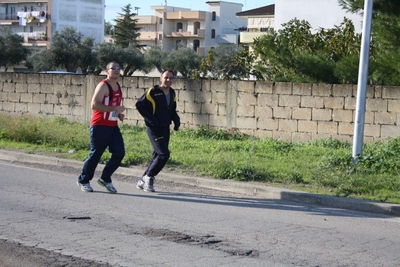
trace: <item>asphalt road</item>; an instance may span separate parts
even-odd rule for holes
[[[0,266],[322,266],[397,266],[400,261],[400,218],[386,215],[333,208],[304,203],[250,196],[235,192],[222,191],[161,179],[156,181],[156,194],[146,193],[135,188],[137,178],[133,175],[115,175],[114,183],[120,193],[114,195],[106,193],[99,185],[93,184],[95,193],[82,193],[75,184],[78,168],[33,163],[23,166],[16,162],[0,161],[0,202],[2,216],[0,216]]]
[[[20,242],[8,238],[0,234],[0,266],[3,267],[64,267],[103,267],[120,266],[114,265],[104,262],[76,257],[72,255],[68,255],[35,246],[21,244]],[[170,192],[191,192],[196,194],[243,197],[243,194],[216,190],[193,186],[188,186],[187,184],[159,181],[159,185]],[[36,169],[52,171],[60,173],[79,173],[78,165],[72,164],[74,166],[64,166],[62,167],[48,164],[39,159],[39,164],[35,159],[33,162],[23,161],[12,163],[14,167],[23,166]],[[135,181],[133,177],[126,175],[121,175],[115,174],[113,179],[120,181],[125,181],[130,183],[131,188]],[[1,168],[2,161],[0,159],[0,174],[2,169]],[[134,264],[126,266],[140,266]],[[0,233],[4,231],[0,227]],[[97,177],[100,172],[96,171]],[[152,266],[150,264],[142,266]],[[76,189],[79,190],[78,186]]]
[[[104,262],[99,262],[95,260],[86,259],[70,255],[66,255],[46,249],[21,243],[17,241],[6,238],[0,234],[0,267],[42,267],[46,266],[53,267],[103,267],[120,266],[111,264]],[[188,185],[184,183],[176,183],[172,182],[158,181],[159,186],[162,186],[164,190],[171,192],[183,192],[197,194],[201,194],[205,196],[231,196],[242,197],[246,196],[245,194],[223,191]],[[27,167],[36,169],[45,170],[61,173],[79,173],[78,164],[71,166],[61,166],[50,165],[39,159],[39,164],[36,159],[33,162],[23,161],[11,163],[15,167]],[[120,181],[126,181],[132,189],[136,181],[132,176],[115,174],[113,179]],[[2,161],[0,159],[0,174]],[[133,264],[128,266],[141,266]],[[97,170],[97,176],[101,173]],[[153,266],[150,264],[143,266]],[[80,190],[77,186],[76,190]]]

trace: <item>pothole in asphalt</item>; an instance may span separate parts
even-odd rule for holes
[[[159,238],[162,240],[167,241],[183,244],[197,245],[203,247],[214,249],[225,252],[233,256],[259,257],[259,251],[255,250],[238,249],[232,248],[232,244],[219,239],[212,235],[197,236],[191,235],[186,234],[166,229],[146,229],[140,234],[144,235]]]

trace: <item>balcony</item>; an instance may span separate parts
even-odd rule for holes
[[[47,34],[44,32],[17,32],[16,34],[24,38],[24,43],[39,43],[37,42],[45,43],[47,40]]]
[[[259,37],[271,33],[267,31],[261,31],[255,32],[255,31],[253,32],[240,32],[240,42],[243,43],[250,43],[250,44],[254,42],[254,39]]]
[[[1,13],[0,14],[0,21],[19,21],[19,16],[18,18],[17,14]]]
[[[165,17],[166,20],[198,20],[205,21],[206,19],[206,12],[204,11],[179,11],[177,12],[166,12]]]
[[[205,56],[205,47],[197,47],[196,52],[197,55],[203,57]]]
[[[204,39],[205,37],[205,30],[203,29],[199,29],[197,32],[197,34],[192,34],[194,33],[187,31],[188,32],[184,32],[180,30],[177,32],[173,32],[169,35],[165,35],[165,37],[180,38],[199,38]]]
[[[145,32],[141,31],[140,34],[140,35],[137,39],[137,40],[142,41],[154,41],[157,37],[157,32]]]
[[[157,19],[159,19],[155,16],[137,16],[135,17],[138,21],[137,20],[136,24],[139,25],[156,24],[157,23]]]

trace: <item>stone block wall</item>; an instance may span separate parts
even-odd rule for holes
[[[178,97],[178,111],[181,118],[182,127],[191,127],[208,126],[213,129],[234,129],[250,135],[300,142],[323,138],[332,138],[344,141],[352,142],[356,107],[357,85],[275,83],[248,81],[186,80],[175,79],[173,85]],[[13,116],[65,117],[69,120],[89,124],[91,114],[90,102],[95,86],[106,76],[51,74],[0,73],[0,112]],[[367,92],[364,135],[365,142],[400,136],[400,129],[397,125],[400,121],[400,87],[369,86]],[[124,124],[135,125],[144,125],[142,118],[135,108],[135,102],[148,88],[159,82],[159,78],[145,77],[121,77],[120,81],[124,97],[123,104],[127,108]]]

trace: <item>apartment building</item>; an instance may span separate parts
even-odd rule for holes
[[[254,39],[266,34],[274,29],[275,11],[275,4],[240,12],[236,14],[238,17],[247,19],[247,27],[240,31],[240,43],[246,44],[250,46],[254,43]]]
[[[49,18],[50,16],[47,1],[26,1],[8,0],[6,1],[0,0],[0,26],[4,27],[5,26],[10,27],[13,32],[21,36],[24,40],[23,45],[36,50],[45,49],[49,47],[48,29],[51,25]]]
[[[170,51],[176,49],[181,45],[192,48],[201,56],[206,56],[208,50],[220,44],[238,44],[238,40],[239,36],[238,29],[246,26],[246,19],[239,18],[235,15],[242,10],[243,5],[239,3],[228,2],[224,1],[208,1],[208,11],[195,11],[187,8],[175,7],[166,5],[154,6],[150,7],[154,10],[154,15],[141,15],[133,17],[138,20],[137,26],[141,28],[140,33],[139,42],[143,45],[157,45],[162,47],[164,51]]]
[[[314,32],[322,28],[328,29],[340,25],[343,21],[344,17],[348,18],[353,21],[356,33],[361,33],[363,17],[359,14],[350,13],[342,8],[339,4],[337,0],[326,0],[322,1],[318,0],[275,0],[275,4],[254,9],[237,13],[236,16],[247,19],[247,28],[240,32],[240,42],[242,43],[252,45],[254,39],[273,30],[277,31],[283,28],[283,24],[286,23],[295,18],[301,20],[305,20],[309,22]]]
[[[67,27],[74,27],[86,37],[92,36],[98,43],[103,42],[104,38],[104,16],[105,0],[77,0],[73,1],[57,0],[0,0],[0,26],[5,26],[10,27],[13,32],[23,37],[24,39],[23,45],[34,50],[48,49],[51,44],[51,38],[55,31],[61,31]]]

